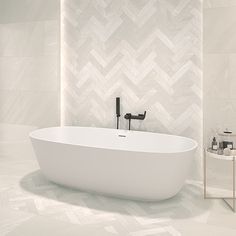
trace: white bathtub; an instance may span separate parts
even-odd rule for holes
[[[44,175],[51,181],[64,185],[83,190],[96,192],[109,195],[140,200],[154,201],[165,199],[172,197],[179,192],[185,181],[189,171],[197,144],[194,140],[183,137],[156,133],[99,128],[85,127],[54,127],[37,130],[31,133],[30,136],[40,167]]]

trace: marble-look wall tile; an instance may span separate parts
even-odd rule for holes
[[[60,87],[60,84],[58,72],[58,56],[42,56],[40,57],[0,57],[0,90],[18,90],[41,91],[58,91]]]
[[[209,98],[205,99],[204,104],[204,123],[205,143],[206,145],[210,145],[209,139],[211,142],[214,135],[216,137],[216,133],[220,131],[221,132],[227,128],[235,132],[236,132],[236,99],[221,99],[216,97],[214,98]]]
[[[14,0],[0,0],[0,122],[34,126],[34,127],[55,126],[60,124],[60,89],[59,66],[59,42],[60,38],[59,19],[59,0],[33,0],[35,1],[25,0],[20,1]]]
[[[205,54],[204,57],[204,78],[206,78],[204,81],[204,91],[206,95],[206,99],[215,99],[213,98],[222,99],[236,99],[236,95],[235,91],[236,87],[236,54],[219,54],[215,53],[217,54]]]
[[[236,32],[235,28],[236,18],[236,7],[222,7],[218,6],[217,8],[204,9],[203,22],[204,27],[203,34],[203,77],[204,109],[204,139],[205,145],[209,145],[210,140],[215,136],[217,131],[221,131],[228,128],[236,132],[236,125],[235,121],[236,115],[236,58]]]
[[[59,112],[60,111],[59,106],[59,96],[58,92],[47,92],[25,91],[21,91],[17,90],[7,91],[0,90],[0,100],[1,104],[0,109],[0,121],[3,123],[19,124],[23,124],[41,127],[53,126],[59,124],[60,117]]]
[[[223,0],[209,0],[204,2],[205,8],[203,12],[203,84],[203,91],[204,97],[203,101],[204,127],[204,143],[206,147],[211,146],[213,136],[216,136],[218,142],[222,139],[216,133],[221,132],[227,128],[236,133],[236,68],[236,31],[235,27],[236,19],[236,0]],[[213,160],[209,160],[209,177],[208,184],[215,186],[221,186],[221,188],[227,188],[231,180],[230,171],[225,168],[226,163],[218,163]],[[233,138],[234,146],[236,145],[236,138]]]
[[[44,45],[43,54],[46,55],[57,55],[58,60],[59,62],[59,50],[60,32],[60,25],[59,18],[58,20],[50,21],[44,21]]]
[[[228,7],[214,8],[204,9],[203,24],[203,47],[204,53],[236,53],[236,27],[235,29],[236,21],[236,6],[234,7]]]
[[[42,22],[19,23],[13,24],[0,24],[0,56],[21,56],[26,57],[31,56],[40,56],[46,54],[58,54],[59,36],[59,25],[57,21],[46,21]]]
[[[236,6],[236,0],[203,0],[203,7],[206,8],[210,8],[223,7],[227,7]]]
[[[36,21],[53,20],[58,19],[59,11],[60,0],[0,0],[0,24],[8,23],[29,22]]]
[[[38,22],[36,23],[34,22],[32,23],[7,24],[4,24],[0,25],[0,56],[28,56],[41,55],[43,51],[44,41],[44,23],[42,22]]]

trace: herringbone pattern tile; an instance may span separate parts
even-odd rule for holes
[[[72,125],[108,127],[115,127],[115,96],[122,96],[122,112],[140,113],[147,109],[147,119],[142,122],[134,121],[132,125],[134,129],[153,131],[182,135],[194,138],[201,144],[202,131],[201,126],[202,111],[201,64],[201,0],[195,0],[96,0],[64,0],[62,4],[62,96],[63,104],[62,111],[64,124]],[[127,128],[126,121],[122,120],[121,127]]]

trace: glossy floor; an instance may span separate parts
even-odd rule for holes
[[[102,236],[111,235],[134,236],[153,235],[168,236],[172,235],[177,236],[197,236],[209,235],[220,236],[224,235],[231,236],[236,236],[236,215],[229,210],[223,201],[219,200],[203,200],[202,195],[202,188],[200,183],[188,183],[180,193],[172,199],[157,203],[147,203],[116,199],[93,194],[76,191],[53,184],[43,177],[36,161],[30,144],[28,140],[21,141],[13,140],[8,140],[4,142],[0,141],[0,236],[48,236],[55,235],[60,236],[81,235],[85,236],[89,235]]]

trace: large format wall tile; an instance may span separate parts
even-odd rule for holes
[[[58,73],[58,61],[57,56],[42,56],[40,57],[0,57],[0,90],[20,90],[43,91],[58,91],[60,87],[60,83]]]
[[[203,109],[204,119],[204,145],[207,147],[211,146],[212,139],[215,135],[218,142],[222,141],[223,137],[219,137],[217,133],[224,131],[227,128],[235,133],[236,133],[236,80],[236,32],[235,28],[236,18],[236,0],[205,0],[203,15],[203,88],[204,104]],[[209,178],[208,183],[215,186],[219,185],[224,188],[230,183],[230,171],[225,169],[224,164],[211,160],[209,163]],[[235,136],[232,140],[235,147],[236,141]]]
[[[123,115],[127,112],[140,113],[147,109],[147,118],[144,122],[133,121],[132,128],[137,129],[177,134],[192,137],[201,144],[202,95],[201,80],[201,1],[195,0],[162,1],[162,0],[139,1],[121,0],[109,1],[63,0],[62,5],[62,87],[63,92],[62,97],[63,102],[62,107],[63,123],[69,125],[115,127],[115,96],[122,96],[122,111]],[[121,127],[126,127],[127,123],[121,118]],[[200,161],[195,165],[199,165]]]
[[[44,126],[54,126],[60,124],[60,119],[59,94],[60,90],[59,69],[59,30],[57,21],[46,21],[42,22],[35,22],[11,24],[4,24],[0,25],[0,92],[1,96],[0,103],[0,122],[30,125],[41,127]]]
[[[0,112],[0,118],[1,122],[5,123],[18,124],[25,124],[34,126],[43,127],[53,126],[59,123],[60,116],[59,113],[60,109],[59,108],[59,96],[58,92],[44,92],[26,91],[22,91],[14,90],[12,91],[0,91],[0,99],[1,103]]]
[[[58,54],[59,29],[59,25],[57,21],[46,21],[42,22],[31,22],[27,23],[5,24],[0,24],[0,56],[40,56],[46,54]]]
[[[57,55],[58,61],[57,59],[58,63],[60,59],[59,56],[59,51],[60,31],[60,23],[59,18],[58,20],[50,21],[44,21],[44,45],[43,54],[46,55]]]
[[[225,99],[217,98],[217,96],[213,98],[209,98],[204,101],[204,133],[205,145],[210,146],[211,146],[212,139],[215,135],[216,136],[218,140],[218,137],[217,133],[220,132],[220,133],[227,128],[227,129],[232,130],[235,134],[236,132],[236,122],[235,124],[236,116],[236,99]],[[234,146],[236,142],[236,137],[232,137],[232,141],[234,141]]]
[[[230,7],[225,5],[221,7],[221,5],[212,5],[213,8],[204,9],[203,22],[204,29],[203,34],[203,74],[204,76],[203,81],[204,103],[204,132],[205,146],[210,144],[209,140],[212,140],[212,136],[215,136],[218,131],[222,132],[226,128],[230,129],[236,132],[235,117],[236,119],[236,79],[235,81],[236,73],[236,32],[235,28],[236,18],[236,7]],[[225,3],[231,4],[235,3],[235,1],[225,1]]]
[[[236,92],[235,94],[236,82],[235,78],[236,76],[236,54],[204,54],[204,78],[206,78],[204,81],[204,92],[206,96],[206,100],[215,98],[220,99],[236,99]]]
[[[210,8],[223,7],[227,7],[236,6],[236,0],[203,0],[203,7],[206,8]]]
[[[33,22],[31,23],[6,24],[0,25],[0,56],[31,56],[38,55],[42,54],[43,50],[44,42],[44,22]]]
[[[204,53],[236,53],[236,29],[235,31],[236,19],[235,15],[236,13],[236,6],[234,7],[228,7],[214,8],[204,9],[203,32],[204,30],[203,37],[203,45]]]
[[[25,22],[32,21],[53,20],[58,19],[59,9],[60,0],[19,0],[0,0],[0,24],[7,23]]]
[[[55,126],[60,124],[60,101],[59,56],[59,42],[60,38],[59,33],[59,10],[60,0],[34,0],[36,1],[24,0],[20,1],[14,0],[0,0],[0,94],[0,122],[24,125],[32,125],[36,127]]]

